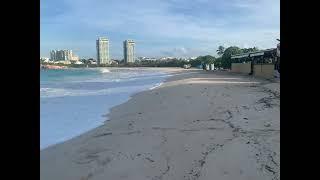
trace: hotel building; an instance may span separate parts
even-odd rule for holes
[[[107,38],[103,37],[99,37],[96,41],[97,58],[97,62],[98,66],[100,64],[108,64],[110,63],[109,54],[109,40]]]
[[[123,42],[124,54],[124,63],[133,63],[135,59],[135,42],[132,40],[126,40]]]

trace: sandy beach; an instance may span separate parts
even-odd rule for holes
[[[106,115],[108,119],[105,124],[68,141],[52,146],[41,151],[40,156],[40,179],[45,180],[119,180],[123,179],[134,180],[254,180],[275,180],[280,179],[280,83],[227,72],[207,72],[200,70],[171,69],[171,73],[176,74],[169,78],[160,86],[154,89],[136,94],[127,102],[112,108],[110,113]]]

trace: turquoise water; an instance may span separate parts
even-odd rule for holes
[[[159,85],[169,75],[163,72],[155,72],[146,68],[86,68],[82,69],[41,70],[40,79],[40,116],[41,120],[40,127],[40,150],[51,145],[65,141],[103,124],[106,119],[104,115],[108,113],[110,108],[119,104],[126,102],[132,94],[152,88]]]
[[[79,79],[83,78],[87,79],[91,77],[94,77],[100,74],[100,71],[92,69],[60,69],[55,70],[53,69],[51,70],[41,70],[40,80],[41,84],[46,83],[57,82],[62,81],[66,81],[74,79]]]

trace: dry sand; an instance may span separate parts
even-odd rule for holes
[[[136,94],[127,102],[113,108],[108,116],[110,120],[104,125],[66,142],[47,148],[40,153],[41,172],[41,180],[118,180],[123,179],[140,180],[249,180],[280,179],[280,93],[279,82],[272,82],[226,72],[205,72],[201,70],[184,70],[182,74],[177,75],[170,78],[161,86],[152,90]]]

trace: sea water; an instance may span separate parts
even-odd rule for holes
[[[156,73],[154,70],[146,68],[85,68],[81,69],[41,70],[40,81],[40,149],[65,141],[79,135],[104,123],[107,119],[105,116],[109,111],[111,107],[118,105],[127,101],[132,94],[159,86],[169,74],[160,71]]]

